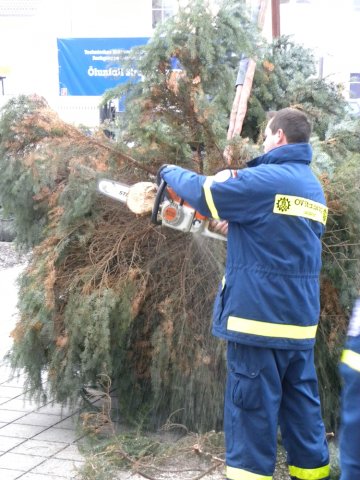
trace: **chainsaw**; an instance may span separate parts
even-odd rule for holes
[[[155,225],[161,225],[186,233],[198,234],[210,238],[226,241],[226,236],[211,230],[210,220],[198,212],[174,192],[163,179],[158,187],[155,183],[147,182],[139,182],[131,186],[116,181],[105,179],[98,180],[97,188],[100,193],[127,205],[130,210],[134,213],[143,215],[147,213],[151,213],[151,222]]]

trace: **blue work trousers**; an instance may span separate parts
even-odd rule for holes
[[[290,476],[294,479],[309,480],[324,480],[329,478],[329,456],[325,430],[321,414],[317,377],[314,364],[314,349],[300,350],[280,350],[255,347],[229,342],[227,351],[228,373],[225,401],[224,424],[226,444],[226,475],[229,480],[271,480],[275,467],[277,451],[277,430],[280,425],[283,444],[286,450]]]

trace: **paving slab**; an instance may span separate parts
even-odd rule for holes
[[[5,398],[16,398],[17,396],[21,396],[23,393],[23,388],[21,387],[8,386],[0,385],[0,397]]]
[[[19,387],[23,389],[24,387],[25,381],[25,377],[22,375],[14,375],[16,376],[11,375],[9,377],[8,375],[6,381],[2,382],[0,379],[1,386],[12,387]]]
[[[68,446],[57,452],[54,456],[54,458],[61,459],[76,461],[84,461],[84,456],[80,453],[77,445],[76,444],[72,444]]]
[[[19,419],[14,422],[15,424],[32,425],[42,426],[47,427],[56,424],[59,426],[62,421],[62,417],[59,415],[44,414],[35,412],[31,412],[23,416]],[[61,427],[64,428],[66,427]]]
[[[13,397],[9,395],[2,395],[4,396],[0,396],[0,405],[3,404],[7,403],[8,402],[14,398],[15,397]]]
[[[24,442],[24,439],[20,438],[13,437],[3,436],[0,435],[0,451],[5,452],[6,452]]]
[[[2,404],[0,407],[0,422],[3,422],[7,424],[16,420],[19,419],[24,416],[24,412],[16,410],[4,409]],[[0,433],[1,435],[1,431],[0,429]]]
[[[12,449],[11,452],[20,454],[37,455],[43,457],[49,458],[55,455],[56,456],[60,455],[64,449],[64,443],[56,442],[50,442],[38,440],[29,439]],[[68,457],[64,456],[63,458],[72,459],[69,453]],[[82,458],[73,458],[76,460],[82,460]],[[65,449],[69,447],[65,447]],[[58,458],[62,458],[61,456]]]
[[[12,370],[2,359],[2,357],[0,357],[0,384],[1,384],[10,380],[13,378]]]
[[[0,405],[7,403],[10,399],[11,401],[11,397],[7,397],[9,396],[5,397],[0,397]]]
[[[1,480],[15,480],[19,478],[24,478],[20,475],[24,475],[22,474],[25,473],[19,470],[12,470],[0,468],[0,476]]]
[[[52,474],[55,472],[61,475],[66,477],[64,478],[72,478],[71,476],[76,474],[81,467],[82,467],[84,462],[75,461],[69,460],[57,459],[53,458],[48,460],[34,468],[31,473]]]
[[[14,466],[14,469],[19,470],[23,472],[26,472],[31,469],[43,463],[47,459],[40,456],[34,455],[30,455],[18,454],[9,452],[0,456],[0,468],[7,469],[11,470],[10,466]]]
[[[61,442],[69,444],[73,443],[82,437],[83,435],[76,432],[70,429],[64,429],[52,427],[40,433],[34,437],[37,440],[53,441],[57,442]]]
[[[39,408],[39,404],[33,401],[29,400],[27,400],[21,396],[15,398],[7,400],[7,401],[1,404],[1,409],[4,410],[15,410],[25,412],[30,412],[35,410]]]
[[[69,417],[67,416],[73,415],[76,408],[72,409],[66,406],[65,407],[62,405],[58,403],[47,403],[46,405],[40,406],[37,408],[37,412],[40,413],[44,413],[63,416],[61,417],[65,418]]]
[[[29,472],[19,478],[19,480],[53,480],[76,479],[76,474],[75,476],[71,475],[69,478],[69,476],[51,475],[47,474],[33,473]]]
[[[75,429],[77,426],[79,414],[77,413],[63,420],[62,420],[58,423],[56,425],[57,428],[66,429]]]
[[[0,434],[4,436],[11,437],[22,438],[26,439],[31,438],[43,431],[47,427],[32,425],[24,425],[12,423],[7,425],[0,430]]]

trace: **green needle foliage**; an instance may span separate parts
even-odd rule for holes
[[[268,45],[254,26],[242,1],[227,1],[215,15],[205,1],[197,0],[159,28],[147,46],[133,49],[123,61],[141,71],[144,80],[107,92],[104,101],[126,94],[126,113],[119,121],[117,142],[110,142],[100,134],[89,137],[61,121],[41,97],[20,97],[12,100],[2,109],[0,123],[0,202],[6,212],[14,216],[19,247],[32,250],[31,262],[20,280],[20,319],[13,333],[14,344],[10,357],[13,368],[24,368],[33,397],[49,394],[62,403],[78,401],[86,385],[96,385],[99,376],[107,375],[118,395],[121,417],[152,426],[162,425],[170,415],[174,422],[199,431],[222,429],[222,400],[225,375],[225,345],[210,334],[212,307],[216,291],[224,269],[225,243],[184,234],[151,225],[148,217],[137,217],[121,205],[96,193],[97,178],[108,177],[129,184],[154,178],[148,175],[164,163],[176,163],[208,175],[224,166],[223,153],[239,60],[243,54],[256,58],[257,69],[242,136],[230,142],[238,147],[235,163],[242,165],[244,160],[261,152],[261,131],[267,111],[292,105],[305,110],[314,121],[314,170],[324,184],[330,211],[324,246],[321,299],[322,306],[317,349],[317,361],[327,429],[337,430],[339,383],[337,367],[352,302],[359,285],[359,124],[346,115],[346,105],[337,86],[315,78],[313,54],[284,37]],[[181,65],[181,73],[171,69],[171,57],[176,57]],[[43,385],[44,373],[48,380],[46,391]]]

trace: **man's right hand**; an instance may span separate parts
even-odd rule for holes
[[[162,170],[164,170],[168,165],[169,164],[164,164],[158,169],[156,177],[156,182],[158,186],[159,186],[162,180],[161,174]]]
[[[165,169],[170,168],[175,168],[176,166],[177,165],[169,164],[164,164],[158,169],[156,177],[156,181],[157,185],[161,185],[160,184],[162,180],[162,173]]]

